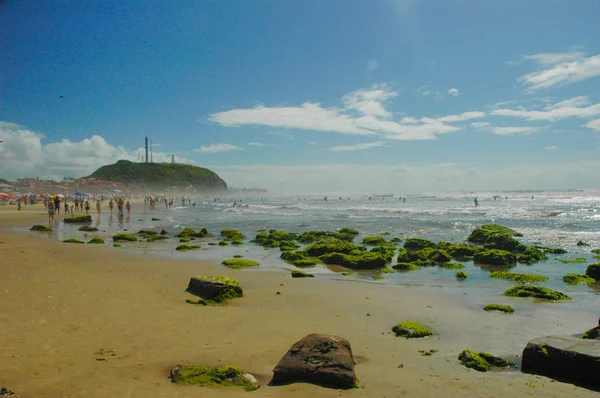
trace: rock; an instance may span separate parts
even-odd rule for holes
[[[314,275],[312,274],[307,273],[295,270],[293,270],[291,274],[292,278],[299,278],[314,277]]]
[[[514,308],[508,305],[496,304],[487,304],[483,309],[486,311],[496,311],[513,314],[514,312]]]
[[[104,240],[98,237],[94,237],[87,243],[90,244],[104,244],[105,242]]]
[[[537,338],[530,341],[523,351],[521,368],[523,372],[541,375],[595,388],[600,388],[600,345],[600,341],[580,339],[574,336],[568,335],[564,336],[549,336]]]
[[[244,380],[249,384],[251,385],[254,390],[258,389],[260,386],[259,382],[257,380],[252,374],[248,373],[245,373],[240,377]]]
[[[540,275],[534,274],[529,274],[513,273],[505,271],[494,271],[489,274],[488,277],[494,279],[503,279],[508,280],[519,283],[530,283],[543,282],[548,280],[548,277]]]
[[[515,265],[517,259],[515,255],[509,251],[496,249],[492,249],[481,252],[474,254],[474,261],[476,264],[480,264],[496,266],[501,267],[511,267]]]
[[[532,297],[540,299],[556,301],[559,300],[570,300],[571,298],[567,295],[561,292],[557,291],[547,288],[539,286],[524,285],[520,285],[509,289],[503,293],[505,296],[516,297]]]
[[[0,387],[0,398],[19,398],[19,396],[15,393],[11,391],[4,387]]]
[[[240,258],[235,258],[231,259],[227,259],[222,261],[221,264],[226,266],[232,269],[239,269],[258,266],[260,265],[256,262],[251,260]]]
[[[368,236],[363,239],[362,243],[366,245],[378,245],[387,243],[385,239],[383,237],[377,236]]]
[[[434,335],[433,332],[423,325],[417,322],[411,321],[405,321],[393,326],[392,330],[398,338],[400,336],[408,338],[420,338]]]
[[[64,223],[91,223],[92,219],[91,215],[78,215],[80,216],[65,217],[63,220]]]
[[[98,230],[98,228],[85,225],[77,229],[80,231],[93,232],[97,232]]]
[[[248,373],[244,373],[239,367],[226,365],[217,367],[207,366],[189,366],[179,365],[174,367],[170,370],[169,377],[174,384],[194,385],[213,388],[238,386],[247,391],[253,391],[259,388],[260,385],[254,376]]]
[[[405,249],[410,250],[421,250],[427,248],[436,248],[437,245],[433,242],[423,238],[410,238],[405,241],[405,242],[403,246]]]
[[[43,225],[39,224],[37,225],[33,225],[30,229],[31,231],[50,232],[52,231],[52,228],[46,225]]]
[[[600,340],[600,318],[599,321],[599,325],[592,329],[588,330],[583,334],[582,339],[593,339]]]
[[[571,273],[563,275],[563,282],[568,285],[572,285],[587,284],[595,283],[595,279],[588,277],[590,276]]]
[[[323,386],[344,389],[355,388],[357,383],[356,375],[354,371],[354,361],[350,344],[347,340],[341,337],[321,334],[310,334],[294,344],[282,358],[274,369],[274,374],[271,383],[276,384],[299,382],[307,382]]]
[[[122,233],[117,233],[119,234],[115,234],[112,238],[114,242],[121,241],[133,241],[133,242],[137,241],[137,237],[135,235]]]
[[[586,268],[586,272],[585,273],[587,276],[596,280],[600,280],[600,263],[594,263],[596,264],[591,264]]]
[[[469,368],[471,368],[481,372],[485,372],[490,370],[490,364],[478,354],[473,351],[469,350],[464,350],[459,354],[458,359],[460,363]]]
[[[217,302],[221,302],[227,299],[235,298],[243,296],[243,291],[237,280],[222,276],[197,276],[191,278],[188,285],[187,291],[204,299]]]
[[[461,271],[457,271],[455,274],[455,277],[460,280],[464,280],[468,278],[468,274],[465,272]]]

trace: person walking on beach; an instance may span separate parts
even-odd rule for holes
[[[54,220],[55,211],[54,202],[52,199],[49,199],[47,203],[48,214],[49,218],[49,222],[53,222]]]
[[[90,204],[88,200],[86,200],[85,205],[85,210],[86,214],[89,214],[90,206]]]
[[[114,203],[112,197],[109,202],[109,208],[112,214],[114,207]]]
[[[101,211],[101,204],[100,200],[97,200],[96,205],[97,213],[100,213]]]
[[[128,201],[126,202],[126,206],[127,214],[129,215],[131,210],[131,206],[130,201]]]
[[[56,213],[56,214],[60,214],[60,199],[57,195],[54,199],[54,206]]]
[[[71,214],[70,209],[69,211],[69,206],[66,200],[65,199],[64,207],[64,211],[65,217],[67,214]]]

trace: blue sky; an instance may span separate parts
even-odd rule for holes
[[[519,1],[245,1],[166,2],[140,1],[71,2],[0,2],[0,130],[0,177],[86,175],[101,165],[123,158],[136,160],[146,134],[153,140],[156,160],[170,159],[172,153],[181,161],[212,168],[234,186],[260,186],[275,191],[380,191],[398,187],[411,191],[548,188],[599,188],[600,134],[600,1]]]

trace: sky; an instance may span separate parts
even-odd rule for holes
[[[86,176],[101,166],[121,159],[140,160],[145,135],[153,141],[153,161],[176,161],[213,169],[232,186],[265,188],[275,193],[401,193],[484,190],[600,188],[600,3],[596,0],[563,1],[481,0],[426,1],[413,0],[247,1],[228,0],[167,2],[146,0],[89,2],[47,1],[0,1],[0,141],[0,178]]]

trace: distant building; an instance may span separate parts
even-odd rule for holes
[[[14,190],[14,186],[7,184],[3,183],[1,184],[0,185],[0,192],[10,192]]]
[[[71,182],[75,180],[75,178],[73,177],[64,177],[63,180],[63,182]]]

